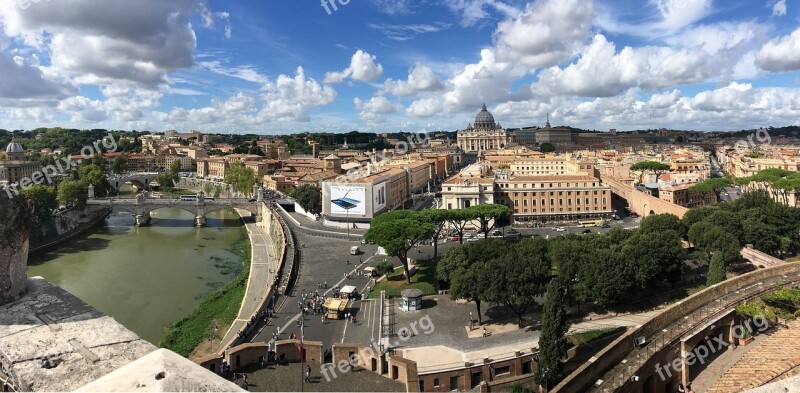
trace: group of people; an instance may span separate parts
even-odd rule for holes
[[[304,312],[309,313],[316,315],[324,312],[323,307],[325,301],[325,297],[320,294],[318,290],[313,293],[302,293],[302,299],[298,301],[298,305]]]

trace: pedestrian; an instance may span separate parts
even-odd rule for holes
[[[483,337],[486,337],[487,335],[485,327],[483,327]]]
[[[328,287],[327,281],[325,281],[324,284],[324,288],[327,289]]]
[[[248,375],[245,373],[243,373],[242,376],[243,376],[243,380],[245,385],[249,385],[248,382]]]
[[[471,322],[473,320],[473,316],[471,310],[469,313],[469,318]]]
[[[311,382],[311,368],[309,365],[306,372],[306,377],[305,381],[307,382]]]

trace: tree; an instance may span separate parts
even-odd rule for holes
[[[107,176],[103,168],[95,164],[89,164],[78,167],[78,175],[81,182],[88,188],[88,185],[93,185],[95,196],[102,198],[107,196],[111,188],[111,186],[107,178]]]
[[[726,280],[726,272],[725,261],[722,252],[716,252],[712,257],[708,273],[706,285],[710,286],[721,282]]]
[[[743,234],[743,230],[739,215],[731,211],[719,209],[705,218],[704,222],[708,222],[718,226],[728,233],[733,235],[741,245],[741,243],[744,237]]]
[[[434,247],[434,258],[438,258],[438,241],[444,232],[452,214],[453,210],[437,209],[429,209],[421,211],[427,221],[431,223],[433,230],[431,239]]]
[[[253,169],[246,167],[243,163],[234,162],[236,163],[231,163],[225,171],[224,179],[225,183],[229,184],[233,189],[233,190],[244,194],[248,194],[252,192],[254,185],[256,185],[258,181],[257,177]]]
[[[543,295],[551,278],[551,266],[547,256],[547,242],[542,239],[526,239],[509,248],[504,257],[491,259],[487,264],[492,274],[485,296],[486,300],[494,303],[507,305],[518,318],[518,326],[523,327],[522,317],[534,302],[534,297]]]
[[[638,289],[644,289],[651,288],[665,280],[672,284],[677,283],[682,276],[684,268],[683,258],[684,252],[679,234],[671,229],[654,233],[640,230],[627,240],[623,248],[623,253],[628,256],[632,264],[632,270],[633,278]]]
[[[760,251],[771,254],[774,254],[782,250],[782,244],[781,237],[775,227],[768,225],[756,217],[744,219],[742,223],[745,244],[751,244]]]
[[[704,221],[696,223],[689,229],[688,236],[690,242],[699,250],[704,251],[709,259],[714,252],[722,253],[726,264],[735,261],[739,258],[740,247],[739,242],[733,234],[729,233],[717,225]]]
[[[496,226],[498,222],[509,218],[514,212],[507,206],[499,204],[479,204],[471,207],[467,209],[470,213],[479,223],[481,231],[484,233],[485,237],[488,237],[490,231]]]
[[[725,178],[710,178],[702,182],[695,184],[689,188],[690,191],[697,192],[715,192],[718,201],[720,198],[720,192],[726,187],[730,186],[734,183],[732,179],[727,177]]]
[[[704,220],[714,212],[720,209],[716,206],[701,206],[703,207],[694,208],[687,211],[684,215],[682,221],[687,231],[696,223]]]
[[[177,181],[179,178],[180,172],[182,168],[182,163],[178,160],[174,160],[170,165],[168,172],[172,175],[174,180]]]
[[[565,290],[558,279],[553,279],[547,287],[542,318],[542,328],[539,340],[539,360],[536,373],[534,377],[536,383],[547,387],[555,385],[560,379],[563,368],[562,359],[566,356],[567,350],[566,335],[568,328],[564,306],[564,296]]]
[[[76,207],[74,208],[82,209],[86,206],[87,194],[87,187],[81,181],[65,181],[60,183],[58,188],[57,197],[58,202],[66,207],[71,208]]]
[[[636,172],[640,172],[639,181],[640,185],[642,182],[643,172],[650,171],[656,175],[656,182],[662,174],[670,169],[669,165],[654,161],[642,161],[631,165],[630,170]]]
[[[578,279],[584,283],[587,297],[602,307],[607,307],[620,301],[623,295],[628,294],[634,282],[630,263],[622,252],[605,249],[598,249],[593,252],[594,263],[583,264],[579,272]]]
[[[449,210],[449,216],[447,220],[448,226],[452,228],[458,234],[459,238],[459,243],[462,244],[464,243],[464,229],[469,222],[476,218],[472,210],[468,209],[457,209],[453,210]]]
[[[174,178],[170,172],[165,172],[157,175],[155,180],[159,185],[161,191],[168,191],[174,189]]]
[[[375,272],[380,276],[386,275],[392,273],[394,270],[394,266],[391,262],[384,260],[376,265]]]
[[[555,152],[556,148],[552,143],[545,142],[540,145],[540,151],[543,153]]]
[[[322,212],[322,195],[319,189],[310,185],[303,185],[294,191],[294,198],[303,209],[312,214],[318,214]]]
[[[507,255],[509,248],[508,242],[498,239],[485,239],[462,246],[449,249],[437,265],[437,278],[441,281],[450,283],[450,294],[453,299],[463,299],[475,302],[479,320],[482,324],[481,302],[486,299],[486,293],[491,284],[494,276],[498,271],[487,267],[486,261],[502,259]]]
[[[578,280],[579,274],[584,264],[593,263],[594,245],[589,243],[585,238],[581,238],[577,236],[570,235],[564,238],[556,238],[548,242],[549,257],[558,272],[558,276],[562,279],[566,286],[570,305],[571,307],[573,298],[581,303],[588,300],[588,296],[586,293],[586,282]]]
[[[378,245],[386,251],[388,255],[396,256],[401,262],[405,270],[407,283],[411,283],[408,255],[408,251],[424,240],[430,238],[433,228],[430,223],[425,220],[421,213],[414,211],[403,210],[384,213],[374,219],[370,228],[365,235],[365,239]]]
[[[34,221],[40,224],[51,219],[54,211],[59,208],[57,197],[57,193],[53,187],[41,185],[33,185],[21,191],[22,196],[23,195],[34,203]]]
[[[111,167],[112,171],[112,172],[117,174],[125,172],[127,169],[127,159],[122,156],[118,156],[113,159]]]
[[[640,228],[641,232],[649,232],[656,234],[667,231],[674,231],[682,238],[686,236],[686,229],[681,221],[677,216],[670,214],[661,214],[657,215],[652,215],[645,218],[641,221]]]

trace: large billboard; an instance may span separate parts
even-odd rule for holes
[[[377,213],[383,209],[387,206],[386,183],[380,183],[380,184],[373,186],[372,194],[373,200],[373,214]]]
[[[331,214],[342,215],[366,215],[366,191],[364,187],[356,186],[330,186],[331,210]]]

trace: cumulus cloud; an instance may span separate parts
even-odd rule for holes
[[[397,112],[403,108],[402,104],[394,103],[390,102],[386,97],[380,96],[373,97],[368,101],[363,101],[356,97],[354,100],[355,107],[363,112],[379,114],[389,114]]]
[[[197,0],[176,0],[172,1],[144,0],[133,2],[122,0],[75,0],[70,2],[57,1],[32,3],[29,8],[13,7],[0,7],[0,19],[6,35],[20,39],[25,45],[49,54],[52,72],[73,78],[80,83],[106,83],[117,80],[127,80],[148,88],[155,88],[166,81],[166,75],[175,70],[192,66],[192,52],[196,46],[197,40],[189,20],[198,10],[202,11],[204,2]]]
[[[59,100],[78,93],[77,87],[68,83],[49,79],[44,73],[37,57],[33,56],[29,59],[25,59],[19,56],[12,57],[0,51],[0,72],[3,76],[0,80],[0,105],[7,106],[53,105]]]
[[[265,120],[310,121],[308,110],[311,108],[330,104],[336,99],[336,91],[329,86],[321,84],[312,78],[307,78],[302,67],[298,67],[294,77],[282,74],[274,81],[270,81],[261,88],[264,92],[261,98],[267,103],[258,114],[259,118]]]
[[[594,14],[594,1],[576,0],[544,0],[530,3],[522,14],[515,18],[509,19],[500,23],[494,34],[494,39],[498,58],[504,61],[519,61],[530,67],[545,67],[555,65],[568,58],[580,49],[587,38]]]
[[[324,83],[340,83],[348,78],[358,81],[367,82],[375,82],[383,75],[383,65],[376,63],[376,57],[359,49],[352,57],[349,67],[340,72],[330,72],[325,75]]]
[[[776,72],[797,70],[800,69],[800,29],[797,29],[787,36],[777,38],[772,40],[765,44],[761,50],[756,55],[756,64],[764,70]]]
[[[403,97],[416,95],[421,93],[441,90],[443,86],[441,82],[436,76],[430,67],[421,63],[417,63],[409,72],[407,81],[387,79],[384,83],[385,91],[389,92],[394,95]]]

